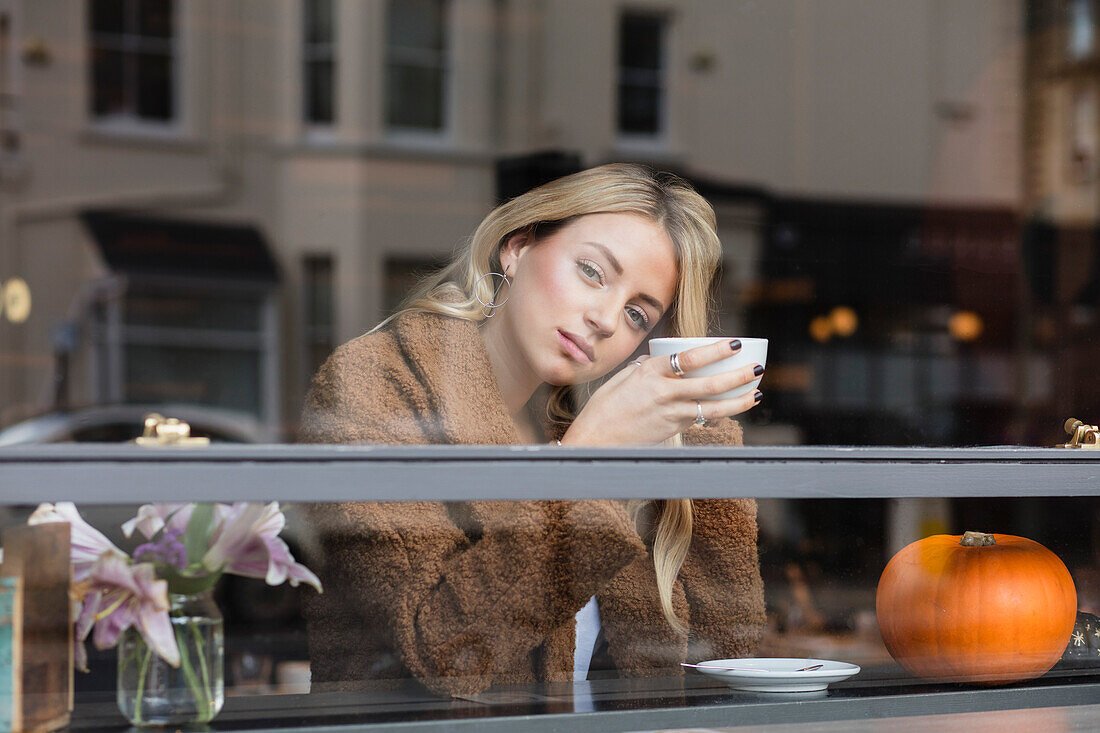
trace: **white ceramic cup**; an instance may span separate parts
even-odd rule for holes
[[[695,370],[685,372],[685,377],[704,377],[722,373],[758,363],[763,366],[766,362],[768,340],[761,338],[740,338],[742,345],[740,351],[733,353],[728,357]],[[649,341],[650,355],[655,358],[662,357],[667,358],[673,354],[678,353],[700,346],[717,342],[727,343],[737,337],[700,337],[698,338],[656,338]],[[706,399],[717,400],[741,396],[756,390],[763,377],[758,377],[748,384]]]

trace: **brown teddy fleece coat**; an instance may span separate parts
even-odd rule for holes
[[[453,695],[473,694],[494,683],[572,680],[576,613],[595,594],[610,658],[621,676],[682,675],[679,662],[750,655],[765,627],[763,589],[758,563],[754,500],[696,500],[692,544],[674,588],[674,608],[691,630],[686,636],[675,631],[661,614],[649,536],[641,537],[620,501],[431,502],[314,504],[307,509],[320,534],[324,556],[319,564],[325,594],[313,597],[307,605],[313,689],[353,689],[391,684],[395,680],[414,676],[434,692]],[[360,337],[338,348],[315,376],[303,414],[301,440],[314,443],[465,444],[516,444],[519,440],[475,324],[459,319],[423,313],[403,315],[386,329]],[[729,419],[684,433],[686,444],[740,444],[740,425]]]

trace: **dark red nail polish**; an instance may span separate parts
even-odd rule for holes
[[[753,372],[755,376],[759,376],[763,374],[764,370],[763,366],[758,364],[754,367]]]
[[[754,399],[754,403],[758,403],[762,400],[763,394],[763,393],[759,390],[755,392]]]
[[[729,347],[730,345],[731,350],[735,352],[740,350],[742,345],[741,341],[738,339],[734,339],[729,342]]]

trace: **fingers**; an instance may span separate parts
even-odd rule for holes
[[[730,341],[720,341],[686,350],[677,355],[679,365],[682,371],[688,372],[718,361],[740,351],[741,347],[740,340],[735,339]],[[674,374],[670,360],[665,358],[668,374]]]
[[[759,378],[763,373],[763,367],[758,364],[751,364],[735,370],[705,377],[686,378],[677,382],[674,395],[679,399],[692,399],[709,400],[716,396],[750,383]]]
[[[721,400],[701,401],[697,404],[701,406],[703,418],[709,421],[715,420],[725,417],[731,417],[745,412],[759,404],[763,396],[761,391],[755,390],[743,396]],[[699,408],[696,406],[696,402],[692,401],[688,403],[690,407],[690,417],[685,419],[691,421],[697,417]]]

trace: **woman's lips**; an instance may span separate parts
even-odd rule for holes
[[[557,332],[559,340],[569,355],[581,363],[591,363],[594,361],[592,349],[582,337],[566,332],[559,330]]]

